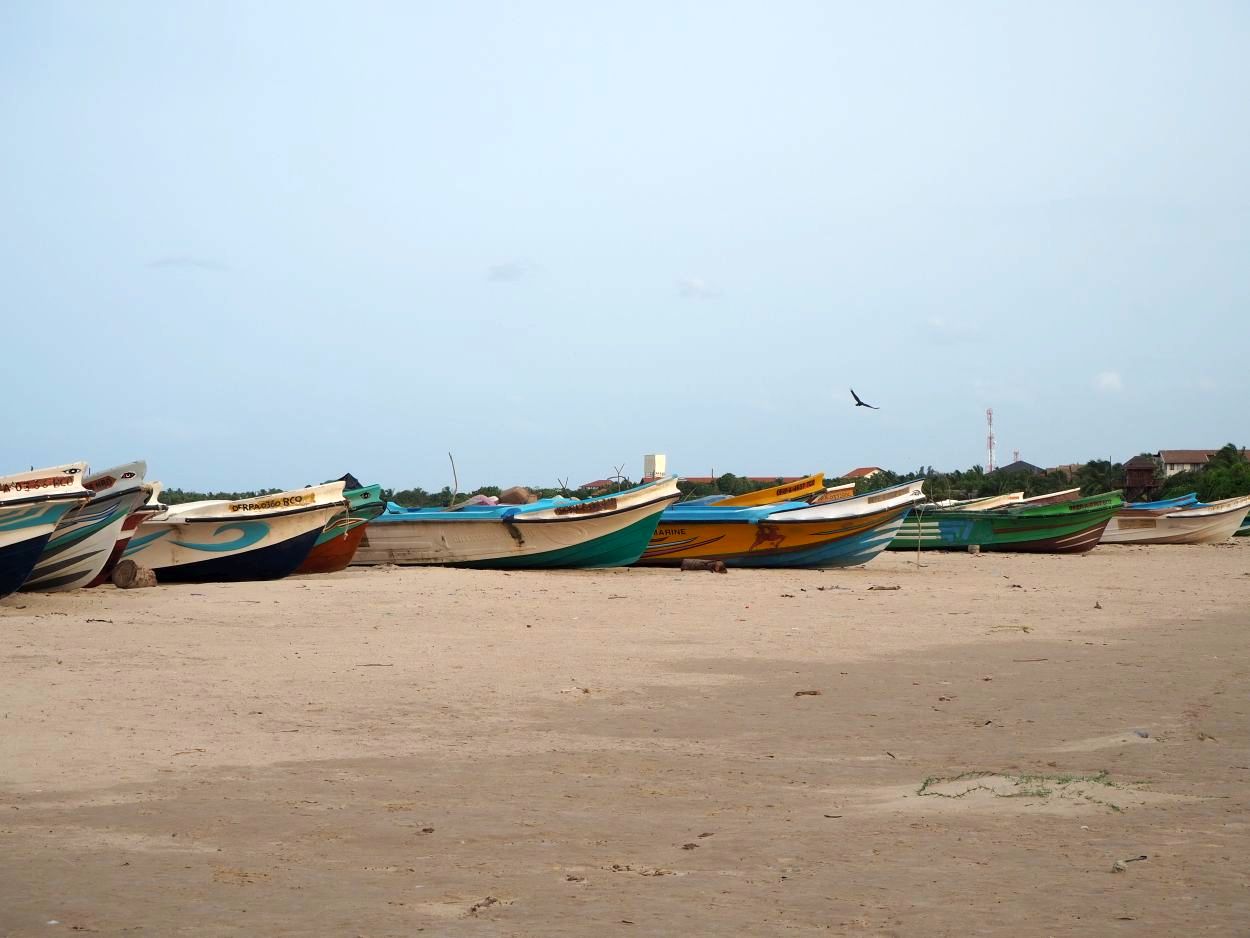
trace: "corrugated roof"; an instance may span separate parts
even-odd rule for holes
[[[1187,450],[1160,450],[1159,457],[1165,462],[1171,464],[1201,464],[1205,462],[1219,450]]]
[[[878,467],[858,467],[843,475],[842,478],[851,479],[866,477],[878,472],[885,471]]]
[[[1158,455],[1161,460],[1168,464],[1184,464],[1199,465],[1204,464],[1220,450],[1217,449],[1209,449],[1205,450],[1161,450]],[[1242,448],[1241,453],[1243,459],[1250,461],[1250,452]]]

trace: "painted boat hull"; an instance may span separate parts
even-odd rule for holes
[[[521,506],[505,517],[491,509],[459,515],[455,512],[388,511],[369,523],[352,563],[356,565],[392,564],[405,565],[437,565],[499,569],[611,567],[633,565],[646,549],[664,508],[680,497],[674,480],[668,479],[606,497]]]
[[[345,509],[341,482],[235,502],[216,501],[176,505],[142,523],[124,552],[125,557],[154,570],[159,582],[223,582],[276,579],[291,574],[305,561],[327,524]]]
[[[319,539],[309,554],[296,570],[296,574],[334,573],[345,569],[352,561],[366,532],[366,522],[362,522],[344,533],[339,533],[329,540],[323,542]]]
[[[603,517],[535,523],[517,519],[509,523],[498,521],[472,521],[451,523],[385,522],[375,521],[366,526],[364,536],[352,562],[356,564],[442,565],[502,569],[535,568],[567,568],[629,566],[638,560],[650,541],[662,511],[675,497]]]
[[[159,583],[243,582],[281,579],[292,574],[308,556],[320,532],[318,527],[282,540],[275,539],[264,546],[218,557],[169,565],[155,569]]]
[[[910,507],[902,505],[848,518],[784,521],[776,520],[781,513],[756,521],[728,518],[699,520],[661,521],[646,551],[638,562],[640,566],[679,566],[685,559],[720,560],[728,566],[751,568],[832,568],[864,564],[873,559],[892,541]]]
[[[91,495],[81,485],[81,473],[86,469],[84,462],[0,477],[0,598],[13,593],[27,580],[57,527],[68,514],[85,504]]]
[[[147,464],[138,461],[85,476],[83,486],[93,494],[88,502],[66,516],[51,537],[30,576],[21,588],[25,591],[53,592],[85,587],[100,574],[110,557],[127,519],[146,499],[148,494],[142,485]]]
[[[961,550],[974,545],[985,551],[1044,553],[1083,553],[1097,546],[1109,520],[1123,504],[1119,498],[1095,498],[1049,506],[1021,509],[962,510],[950,509],[913,510],[890,545],[891,550]]]
[[[6,537],[7,512],[0,507],[0,598],[16,592],[29,576],[51,536],[60,517],[69,512],[71,505],[56,506],[54,516],[38,526],[39,530],[26,532],[20,537],[12,538]],[[48,506],[50,511],[54,506]]]
[[[343,492],[350,508],[335,517],[323,530],[309,555],[294,573],[298,574],[331,573],[345,569],[350,563],[365,533],[365,525],[384,511],[384,506],[381,500],[381,486],[376,485]]]
[[[1222,509],[1212,506],[1168,511],[1129,509],[1120,512],[1112,518],[1103,534],[1102,543],[1111,544],[1207,544],[1224,542],[1235,536],[1245,522],[1250,506],[1250,498],[1226,500],[1233,503]]]
[[[146,503],[136,508],[124,521],[107,559],[100,571],[84,588],[94,588],[108,581],[114,568],[123,557],[125,550],[138,527],[151,516],[158,513],[164,508]]]

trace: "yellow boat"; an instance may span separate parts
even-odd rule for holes
[[[820,473],[794,481],[739,495],[717,500],[715,504],[720,507],[733,507],[738,508],[763,506],[790,501],[804,501],[824,491],[824,474]]]
[[[639,565],[675,566],[685,559],[721,560],[731,566],[758,567],[837,567],[866,563],[884,549],[896,535],[912,505],[924,499],[919,480],[865,495],[819,505],[792,502],[750,507],[723,507],[723,502],[702,505],[679,503],[666,509]]]

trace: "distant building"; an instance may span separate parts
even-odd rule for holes
[[[1071,479],[1083,466],[1083,464],[1064,464],[1049,468],[1045,472],[1052,473],[1060,473]]]
[[[1157,466],[1156,458],[1149,455],[1142,454],[1133,457],[1124,463],[1125,480],[1124,487],[1126,498],[1131,501],[1150,499],[1161,485],[1156,478]]]
[[[870,478],[875,475],[884,471],[879,467],[860,467],[852,470],[842,476],[843,479],[853,480]]]
[[[992,474],[1012,474],[1025,473],[1035,475],[1043,474],[1046,471],[1042,468],[1022,460],[1017,460],[1013,462],[995,469]]]
[[[1204,468],[1209,459],[1217,453],[1218,449],[1206,450],[1160,450],[1157,457],[1162,461],[1165,478],[1181,472],[1194,471]],[[1250,454],[1243,448],[1242,453],[1243,458],[1250,462]]]
[[[644,456],[644,463],[642,481],[647,482],[663,477],[667,473],[666,464],[666,454],[648,454]]]
[[[613,487],[616,483],[611,480],[601,479],[582,484],[581,488],[585,490],[594,491],[605,489]]]

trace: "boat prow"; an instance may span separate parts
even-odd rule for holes
[[[83,487],[92,495],[88,501],[66,515],[58,525],[27,580],[21,587],[24,591],[52,592],[85,587],[99,576],[109,561],[121,532],[129,517],[147,498],[143,483],[147,463],[140,460],[83,476]]]
[[[57,526],[67,514],[85,504],[92,494],[81,484],[87,463],[77,462],[0,477],[0,598],[16,591],[30,575]]]

